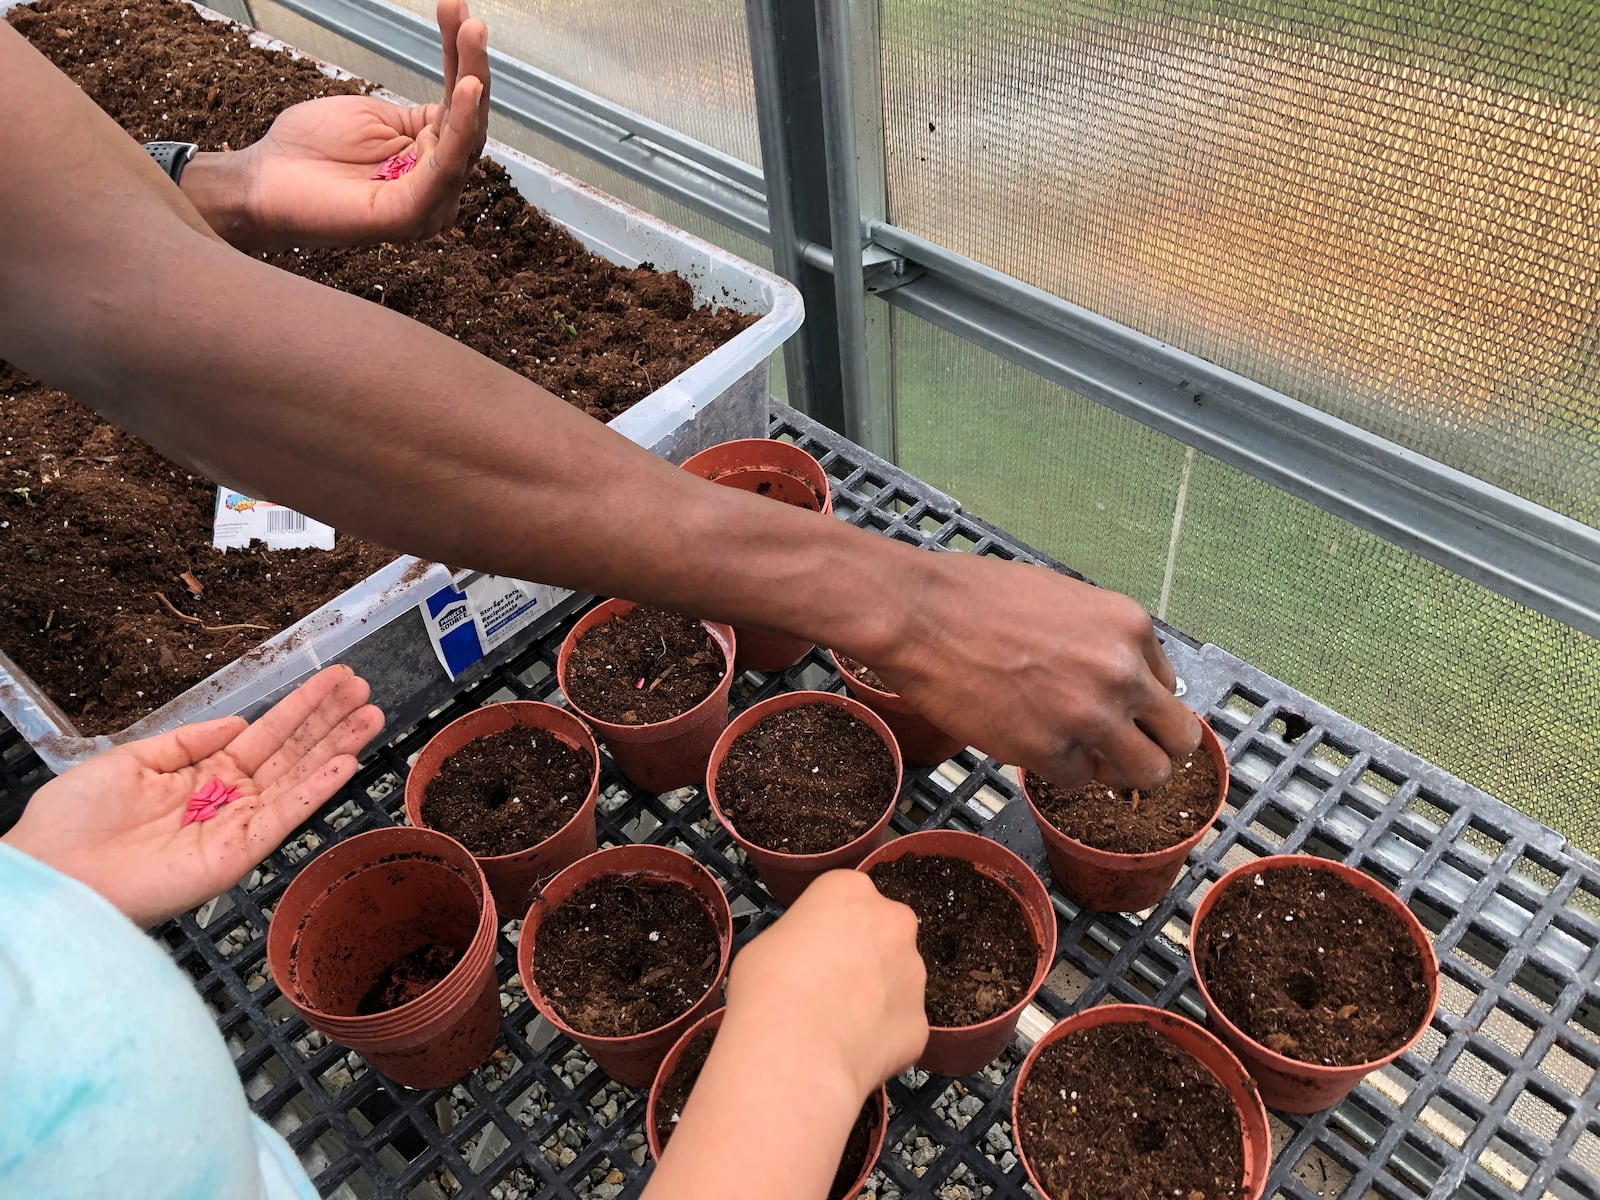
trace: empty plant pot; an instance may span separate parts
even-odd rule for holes
[[[892,818],[904,771],[897,743],[885,722],[861,703],[832,692],[800,691],[776,695],[741,712],[727,727],[713,749],[707,775],[707,793],[714,814],[747,855],[758,876],[778,903],[791,906],[814,878],[828,870],[852,868],[883,842]],[[834,848],[808,853],[789,853],[756,843],[743,833],[724,807],[725,791],[719,796],[719,774],[733,746],[742,735],[773,715],[813,704],[830,706],[845,712],[873,732],[887,749],[893,764],[893,782],[880,812],[867,829]]]
[[[1035,1129],[1025,1110],[1028,1082],[1048,1048],[1073,1034],[1108,1025],[1138,1025],[1154,1030],[1216,1080],[1226,1093],[1238,1118],[1243,1166],[1238,1195],[1244,1200],[1258,1200],[1263,1195],[1271,1166],[1272,1143],[1267,1114],[1256,1087],[1238,1059],[1217,1038],[1185,1017],[1145,1005],[1111,1004],[1085,1009],[1057,1023],[1034,1045],[1019,1070],[1012,1102],[1012,1124],[1018,1155],[1034,1188],[1049,1200],[1064,1200],[1064,1195],[1050,1191],[1040,1177],[1039,1146],[1029,1146]],[[1171,1139],[1173,1132],[1165,1119],[1152,1122],[1151,1135]],[[1052,1095],[1044,1098],[1049,1108],[1060,1109],[1064,1098]],[[1092,1091],[1081,1099],[1091,1103],[1102,1094]],[[1190,1152],[1203,1151],[1191,1141]],[[1120,1114],[1118,1124],[1126,1122],[1125,1114]]]
[[[966,747],[963,742],[939,729],[896,693],[874,685],[851,672],[837,653],[830,651],[830,655],[850,694],[878,714],[891,729],[899,745],[906,764],[914,766],[933,766],[943,763]]]
[[[863,1145],[853,1146],[848,1142],[835,1179],[835,1186],[829,1191],[829,1200],[854,1200],[862,1191],[878,1160],[886,1137],[888,1118],[888,1097],[886,1087],[880,1086],[862,1110],[863,1116],[870,1111],[871,1117]],[[668,1103],[664,1095],[690,1048],[702,1034],[716,1031],[721,1025],[727,1009],[719,1007],[703,1016],[678,1039],[662,1062],[650,1090],[646,1108],[645,1129],[651,1155],[658,1162],[662,1159],[664,1144],[658,1128],[671,1114],[663,1111]],[[845,1175],[846,1164],[852,1159],[852,1148],[862,1160],[858,1171]],[[703,1059],[695,1066],[696,1072],[703,1064]]]
[[[818,460],[794,444],[759,437],[724,442],[697,453],[682,464],[683,469],[720,485],[734,487],[795,506],[826,514],[832,513],[830,483]],[[811,643],[783,634],[739,626],[735,628],[738,666],[769,673],[793,667],[811,648]]]
[[[469,712],[443,728],[425,745],[407,776],[404,800],[408,820],[414,827],[429,828],[423,812],[427,790],[448,758],[472,742],[515,727],[546,731],[588,761],[591,781],[572,816],[554,832],[525,849],[497,855],[475,855],[502,913],[524,912],[540,882],[597,849],[596,810],[600,773],[600,759],[595,739],[583,722],[559,707],[527,700],[498,703]]]
[[[567,867],[545,885],[527,912],[518,947],[518,969],[526,991],[540,1013],[559,1030],[580,1044],[608,1076],[633,1088],[647,1088],[668,1051],[686,1029],[721,1003],[721,988],[731,956],[733,934],[731,909],[716,879],[688,855],[666,847],[640,844],[604,849]],[[541,986],[534,966],[540,934],[553,911],[587,884],[609,876],[675,883],[688,888],[700,902],[713,928],[717,945],[714,976],[702,996],[681,1012],[654,1028],[619,1036],[597,1035],[574,1027],[561,1014]]]
[[[702,783],[713,745],[727,725],[736,644],[732,628],[715,622],[701,622],[725,659],[725,673],[713,692],[684,712],[665,720],[635,724],[605,720],[586,710],[571,694],[568,671],[574,649],[590,630],[638,607],[635,602],[610,598],[581,616],[560,646],[557,662],[558,681],[573,710],[594,728],[606,744],[619,770],[636,786],[657,793]]]
[[[397,827],[368,832],[336,844],[313,859],[288,886],[275,909],[268,935],[268,959],[274,982],[310,1027],[362,1055],[373,1069],[402,1085],[419,1088],[447,1086],[486,1060],[497,1041],[500,1017],[495,961],[497,910],[480,867],[460,843],[431,830]]]
[[[1090,846],[1064,833],[1046,818],[1030,788],[1037,783],[1027,770],[1019,772],[1022,794],[1041,832],[1053,876],[1063,892],[1082,908],[1105,912],[1139,912],[1154,906],[1167,894],[1191,851],[1199,844],[1222,811],[1228,792],[1229,775],[1226,752],[1210,725],[1202,720],[1202,750],[1210,756],[1218,774],[1218,786],[1205,819],[1191,835],[1172,845],[1147,853],[1119,853]]]
[[[1032,974],[1021,994],[1005,1009],[977,1023],[955,1026],[930,1024],[928,1043],[916,1065],[932,1073],[957,1077],[975,1073],[998,1057],[1010,1042],[1021,1015],[1041,987],[1056,957],[1057,931],[1054,907],[1042,882],[1021,858],[988,837],[954,830],[925,830],[896,837],[867,856],[855,869],[870,874],[873,868],[911,854],[955,858],[969,863],[981,875],[999,884],[1015,901],[1034,944],[1035,959]],[[925,925],[919,932],[919,950],[928,929]]]
[[[1254,1077],[1268,1106],[1287,1113],[1313,1113],[1332,1107],[1350,1093],[1367,1074],[1391,1062],[1417,1043],[1437,1010],[1440,989],[1437,956],[1421,922],[1395,894],[1377,880],[1345,864],[1307,855],[1269,856],[1229,871],[1202,897],[1191,926],[1191,960],[1200,994],[1217,1035],[1233,1049]],[[1420,977],[1410,981],[1404,1000],[1380,998],[1382,989],[1376,976],[1365,986],[1350,986],[1348,996],[1327,996],[1316,972],[1338,968],[1334,956],[1350,954],[1376,959],[1385,934],[1376,924],[1358,929],[1342,926],[1341,939],[1348,938],[1349,950],[1318,948],[1311,942],[1335,944],[1333,937],[1307,937],[1303,969],[1294,969],[1289,980],[1262,979],[1264,984],[1282,987],[1295,1006],[1324,1025],[1382,1009],[1400,1031],[1391,1038],[1395,1044],[1365,1061],[1349,1063],[1307,1061],[1285,1052],[1298,1044],[1286,1033],[1252,1036],[1219,1004],[1207,972],[1213,944],[1226,935],[1245,946],[1245,930],[1222,929],[1215,908],[1233,889],[1251,888],[1250,908],[1265,908],[1272,891],[1265,883],[1270,874],[1295,868],[1309,869],[1351,886],[1399,922],[1394,941],[1415,947]],[[1312,901],[1318,913],[1302,908],[1308,919],[1273,921],[1272,939],[1299,938],[1331,915],[1340,902],[1324,889]],[[1256,962],[1256,940],[1246,947]],[[1420,1017],[1404,1019],[1407,1007]],[[1380,969],[1399,971],[1398,965]]]

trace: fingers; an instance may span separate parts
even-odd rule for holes
[[[241,848],[242,870],[247,871],[258,863],[355,776],[358,766],[356,757],[352,752],[328,757],[293,788],[286,791],[280,789],[234,804],[223,810],[222,818],[237,830],[238,844]]]
[[[366,701],[367,687],[348,666],[334,666],[317,673],[250,725],[229,748],[236,764],[245,775],[259,776],[269,759],[280,752],[333,693],[345,684],[360,683],[360,698],[352,698],[344,712],[351,711]],[[345,713],[341,713],[325,724],[331,729]]]
[[[436,21],[440,34],[445,97],[447,107],[458,77],[459,55],[458,46],[461,28],[468,17],[468,7],[465,0],[439,0],[436,9]]]
[[[454,81],[446,80],[451,98],[446,104],[452,108],[461,100],[455,85],[462,79],[471,78],[478,82],[480,89],[469,110],[473,116],[476,133],[471,158],[475,161],[482,153],[488,131],[491,78],[488,54],[488,30],[483,21],[474,19],[465,22],[461,27],[457,41],[459,72]],[[441,124],[448,123],[443,118]]]
[[[426,129],[418,140],[419,167],[393,184],[408,189],[406,209],[416,216],[419,228],[412,232],[422,236],[431,236],[453,220],[462,188],[482,148],[476,117],[483,86],[475,77],[467,76],[458,82],[450,112],[435,141]]]
[[[228,717],[183,726],[175,730],[130,744],[125,750],[133,754],[144,767],[163,773],[175,773],[194,765],[226,748],[247,727],[243,717]]]
[[[1184,758],[1199,745],[1201,737],[1200,721],[1196,714],[1169,692],[1152,690],[1152,698],[1136,715],[1136,724],[1142,732],[1171,758]]]
[[[1171,777],[1172,765],[1169,756],[1131,721],[1124,721],[1114,725],[1097,749],[1103,763],[1093,773],[1100,782],[1116,788],[1152,789],[1165,783]]]
[[[1176,673],[1160,642],[1152,622],[1143,641],[1142,649],[1144,657],[1152,672],[1168,693],[1175,691],[1177,681]]]
[[[363,742],[351,747],[340,744],[335,751],[334,744],[342,736],[345,720],[366,705],[370,692],[369,685],[351,672],[337,681],[335,685],[269,755],[254,772],[255,783],[264,791],[298,777],[290,774],[298,770],[303,776],[308,760],[314,765],[335,752],[354,752]]]

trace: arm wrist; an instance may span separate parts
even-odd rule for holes
[[[243,249],[252,249],[260,236],[249,210],[249,157],[247,151],[234,152],[200,152],[195,154],[184,169],[179,186],[181,191],[215,233],[234,246]]]

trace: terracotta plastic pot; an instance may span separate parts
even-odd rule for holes
[[[580,1044],[608,1076],[630,1087],[645,1088],[651,1083],[664,1056],[685,1030],[721,1002],[721,988],[731,958],[733,931],[730,907],[714,876],[687,855],[667,847],[638,844],[607,848],[578,861],[557,874],[533,901],[522,927],[518,950],[518,969],[526,992],[540,1013],[562,1032]],[[638,876],[673,881],[690,887],[701,899],[717,933],[720,957],[717,972],[705,995],[678,1017],[654,1029],[627,1036],[595,1036],[571,1027],[556,1011],[538,985],[532,965],[538,933],[548,913],[590,881],[608,875]]]
[[[718,1029],[727,1010],[720,1007],[703,1016],[678,1039],[662,1062],[651,1086],[645,1116],[645,1130],[651,1155],[658,1163],[664,1150],[656,1133],[659,1096],[672,1077],[689,1046],[702,1031]],[[888,1096],[886,1087],[880,1086],[875,1096],[878,1118],[876,1136],[860,1175],[844,1194],[852,1199],[861,1193],[881,1154],[887,1131],[888,1117]]]
[[[713,812],[735,841],[746,853],[757,874],[775,900],[786,907],[793,903],[816,876],[830,870],[852,868],[874,849],[883,844],[894,810],[903,776],[901,753],[892,733],[884,721],[860,703],[838,694],[818,691],[796,691],[772,697],[743,711],[728,725],[712,751],[707,780],[707,793]],[[716,775],[734,740],[765,718],[779,712],[811,704],[825,704],[840,708],[871,728],[889,749],[896,770],[892,797],[878,820],[861,835],[836,849],[810,854],[790,854],[756,845],[742,835],[719,804]]]
[[[274,982],[310,1027],[362,1055],[373,1069],[402,1085],[419,1088],[447,1086],[486,1060],[494,1048],[501,1023],[495,960],[498,914],[478,862],[456,841],[431,830],[397,827],[372,831],[334,845],[311,861],[290,884],[276,906],[268,934],[268,959]],[[388,966],[430,942],[461,950],[462,957],[444,979],[408,1003],[368,1016],[357,1015],[357,1005]]]
[[[682,464],[683,469],[718,484],[756,493],[795,506],[830,515],[832,508],[829,478],[817,460],[794,444],[759,438],[724,442],[697,453]],[[740,626],[735,628],[738,666],[769,673],[793,667],[813,646],[792,636]]]
[[[1106,1024],[1140,1024],[1150,1026],[1207,1070],[1225,1088],[1239,1115],[1243,1147],[1244,1171],[1240,1194],[1243,1200],[1261,1200],[1271,1168],[1272,1145],[1268,1116],[1256,1086],[1238,1059],[1217,1038],[1190,1020],[1158,1008],[1134,1004],[1108,1004],[1080,1011],[1053,1026],[1031,1049],[1017,1075],[1011,1114],[1017,1153],[1032,1184],[1041,1196],[1049,1196],[1030,1163],[1018,1113],[1020,1098],[1036,1060],[1047,1046],[1073,1033]]]
[[[880,863],[893,861],[907,854],[939,855],[966,860],[982,874],[1000,883],[1017,899],[1038,948],[1034,976],[1025,991],[1011,1007],[979,1024],[954,1027],[930,1026],[928,1043],[916,1065],[934,1074],[957,1077],[975,1073],[998,1057],[1009,1043],[1024,1009],[1032,1002],[1056,958],[1057,930],[1054,908],[1044,884],[1022,859],[989,837],[953,830],[925,830],[895,838],[866,857],[855,869],[866,873]]]
[[[734,674],[735,636],[729,626],[708,621],[702,623],[725,656],[727,670],[721,682],[711,694],[687,711],[668,720],[640,725],[615,724],[590,714],[573,700],[567,688],[567,670],[572,651],[582,637],[595,626],[632,611],[636,603],[610,598],[581,616],[561,645],[557,661],[557,679],[573,710],[599,732],[619,770],[636,786],[658,793],[702,783],[712,747],[728,722],[730,690]]]
[[[1171,888],[1190,852],[1198,845],[1222,811],[1228,793],[1229,767],[1225,750],[1210,725],[1202,720],[1202,744],[1216,766],[1219,782],[1213,808],[1206,820],[1193,835],[1166,849],[1140,854],[1117,853],[1092,847],[1066,835],[1050,823],[1031,796],[1029,772],[1020,771],[1021,791],[1041,832],[1053,876],[1063,892],[1082,908],[1105,912],[1140,912],[1158,903]]]
[[[941,764],[965,748],[965,743],[933,725],[898,694],[877,688],[859,679],[847,670],[836,653],[829,651],[830,656],[851,695],[879,715],[892,731],[900,747],[905,763],[914,766],[933,766]]]
[[[540,882],[597,849],[596,808],[600,776],[600,758],[595,739],[583,722],[559,707],[529,700],[496,703],[467,713],[442,729],[424,746],[407,777],[404,800],[408,820],[414,827],[429,828],[421,813],[427,789],[447,758],[471,742],[516,727],[545,730],[590,761],[591,787],[576,813],[556,832],[528,849],[495,856],[475,856],[487,880],[499,911],[510,913],[524,912]]]
[[[1238,1055],[1256,1081],[1267,1105],[1278,1111],[1300,1114],[1317,1113],[1335,1105],[1353,1090],[1367,1074],[1391,1062],[1419,1042],[1436,1012],[1440,991],[1437,955],[1420,921],[1398,897],[1380,882],[1350,866],[1310,855],[1276,855],[1249,862],[1224,874],[1201,900],[1191,925],[1190,954],[1197,985],[1209,1018],[1219,1037]],[[1209,937],[1208,917],[1224,890],[1259,873],[1290,867],[1306,867],[1335,875],[1375,899],[1398,918],[1409,933],[1421,958],[1428,997],[1427,1011],[1412,1036],[1393,1051],[1374,1061],[1348,1066],[1332,1066],[1306,1062],[1280,1054],[1250,1037],[1230,1020],[1213,1000],[1199,965]]]

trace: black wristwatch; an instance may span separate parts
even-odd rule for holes
[[[157,141],[144,144],[144,148],[150,156],[169,176],[175,183],[179,182],[184,169],[190,160],[198,150],[198,145],[193,143],[170,141]]]

